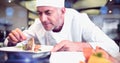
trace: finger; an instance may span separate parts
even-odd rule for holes
[[[42,46],[39,45],[35,45],[35,49],[38,49]]]
[[[16,37],[17,40],[20,40],[20,36],[18,32],[16,30],[12,30],[14,31],[11,31],[10,35],[11,35],[15,37]]]
[[[14,46],[18,43],[16,42],[14,42],[9,39],[9,37],[7,37],[7,38],[9,42],[8,41],[6,45],[9,46]]]
[[[52,50],[50,51],[55,52],[59,51],[64,47],[64,43],[62,42],[54,46]]]
[[[54,47],[51,51],[54,52],[66,50],[66,47],[63,47],[68,43],[72,41],[64,40],[62,41],[56,45]]]
[[[63,46],[63,47],[58,50],[59,51],[65,51],[63,52],[68,51],[72,51],[68,48]]]
[[[36,51],[37,52],[41,46],[39,45],[35,45],[34,51]]]
[[[12,42],[18,42],[19,41],[11,32],[8,37],[8,40]]]
[[[23,33],[19,28],[16,28],[16,30],[20,35],[21,40],[26,40],[26,37]]]

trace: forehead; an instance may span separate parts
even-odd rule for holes
[[[41,12],[44,11],[48,10],[51,11],[57,10],[57,8],[56,7],[44,6],[38,6],[37,9],[37,11]]]

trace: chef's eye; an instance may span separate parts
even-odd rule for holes
[[[37,13],[40,17],[42,14],[42,12],[37,12]]]
[[[52,13],[49,9],[48,11],[45,11],[45,14],[50,16]]]

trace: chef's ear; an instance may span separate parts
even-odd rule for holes
[[[66,10],[64,7],[62,8],[61,9],[62,13],[65,14]]]

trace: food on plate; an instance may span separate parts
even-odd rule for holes
[[[35,44],[34,50],[35,52],[40,51],[41,51],[40,48],[42,46]]]
[[[86,59],[86,61],[84,62],[78,62],[81,63],[112,63],[113,62],[114,63],[115,61],[115,59],[108,53],[103,49],[102,48],[97,46],[96,49],[88,48],[83,49],[84,56]]]
[[[88,62],[89,63],[111,63],[111,61],[104,57],[103,58],[103,54],[101,52],[97,52],[97,53],[92,54],[89,59]]]
[[[28,44],[26,44],[22,46],[17,46],[17,47],[22,49],[25,50],[36,52],[40,50],[40,45],[36,44],[35,43],[34,38],[30,38],[27,43]]]
[[[35,45],[34,41],[35,43],[34,38],[30,38],[24,48],[24,50],[30,50],[34,51]]]

